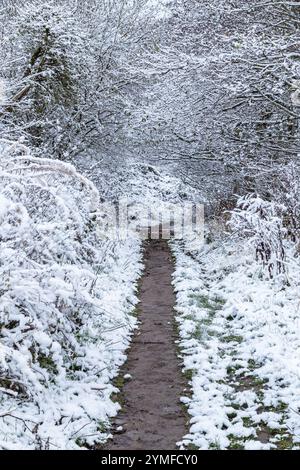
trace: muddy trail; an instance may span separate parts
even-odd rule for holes
[[[115,433],[113,440],[109,441],[105,448],[111,450],[175,450],[177,442],[182,440],[183,436],[187,433],[185,413],[180,403],[184,388],[184,382],[176,352],[174,321],[174,315],[175,295],[171,284],[174,267],[172,262],[170,250],[166,242],[160,241],[147,243],[145,251],[145,272],[141,283],[139,312],[140,328],[135,337],[128,355],[128,361],[122,369],[120,378],[129,373],[132,378],[124,383],[121,394],[122,404],[122,410],[114,422],[114,430],[122,426],[123,430]]]

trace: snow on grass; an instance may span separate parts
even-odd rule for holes
[[[52,160],[35,159],[25,154],[20,145],[13,148],[6,144],[2,149],[0,164],[0,440],[0,449],[76,449],[106,440],[109,434],[109,418],[117,414],[119,407],[112,395],[116,390],[112,383],[126,357],[125,352],[136,324],[133,313],[137,298],[135,293],[141,269],[140,241],[133,239],[120,242],[99,238],[97,209],[99,197],[97,189],[71,166]]]
[[[266,279],[260,267],[253,260],[253,254],[247,251],[243,245],[227,241],[204,246],[201,254],[190,253],[183,242],[173,242],[172,247],[176,260],[176,271],[174,275],[174,284],[177,295],[177,317],[184,360],[184,370],[192,389],[191,396],[181,398],[188,408],[191,418],[189,434],[182,441],[186,447],[205,449],[290,449],[298,447],[300,440],[300,351],[299,270],[297,259],[294,264],[290,263],[289,284],[280,278]]]

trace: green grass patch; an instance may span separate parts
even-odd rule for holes
[[[188,450],[199,450],[199,448],[194,444],[193,443],[189,443],[187,447]]]
[[[193,377],[197,372],[197,370],[195,369],[188,369],[184,370],[183,374],[185,378],[187,381],[191,381]]]
[[[97,431],[101,433],[102,434],[107,433],[107,432],[109,428],[109,424],[106,422],[99,422],[97,427]]]
[[[51,357],[43,354],[39,354],[37,358],[37,361],[41,368],[45,369],[50,373],[54,375],[57,375],[58,372],[57,367],[55,363]]]
[[[207,310],[212,313],[214,313],[222,308],[225,303],[225,300],[217,297],[211,300],[208,296],[204,295],[196,294],[191,294],[189,297],[193,303],[197,303],[195,304],[200,308],[206,309]]]
[[[222,341],[228,343],[232,342],[241,343],[243,339],[243,337],[242,336],[234,335],[227,335],[229,336],[222,337]]]
[[[244,417],[242,418],[243,424],[244,426],[250,428],[248,427],[253,427],[254,424],[249,417]]]
[[[245,443],[248,441],[255,439],[255,436],[251,436],[243,438],[230,434],[228,437],[230,441],[230,446],[229,444],[228,450],[244,450],[245,446]]]
[[[216,442],[210,444],[209,447],[210,450],[219,450],[221,449],[220,444],[220,443],[216,441]]]
[[[231,421],[237,417],[237,413],[235,412],[231,412],[227,414],[228,419]]]

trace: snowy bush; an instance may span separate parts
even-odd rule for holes
[[[261,262],[267,269],[271,278],[276,274],[281,273],[285,271],[285,252],[283,240],[286,234],[286,230],[283,225],[283,214],[285,210],[285,206],[264,200],[256,195],[250,194],[246,196],[240,197],[237,203],[237,207],[231,212],[231,218],[229,225],[234,232],[240,237],[247,238],[250,246],[255,250],[256,260]]]
[[[0,423],[0,448],[11,448],[15,445],[22,448],[73,448],[80,444],[102,440],[107,417],[116,413],[117,407],[109,398],[114,388],[107,383],[124,359],[123,351],[128,344],[128,336],[135,323],[129,313],[136,301],[134,293],[135,280],[139,270],[139,257],[138,242],[133,240],[117,244],[97,237],[97,209],[99,194],[95,187],[71,166],[54,160],[32,158],[22,146],[2,143],[0,163]]]
[[[295,163],[292,162],[285,166],[276,180],[274,190],[274,196],[279,203],[284,205],[286,209],[285,210],[284,224],[287,230],[287,237],[293,242],[299,244],[300,234],[299,228],[300,214],[300,193],[299,170]]]

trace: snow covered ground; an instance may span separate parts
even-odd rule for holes
[[[130,239],[120,242],[99,238],[97,228],[99,195],[97,189],[71,166],[52,160],[34,159],[20,146],[5,145],[2,149],[0,164],[0,383],[0,449],[77,449],[105,441],[109,434],[109,418],[115,415],[120,407],[113,399],[114,388],[112,381],[126,357],[125,352],[136,324],[135,311],[137,281],[142,270],[140,240]]]
[[[243,243],[239,244],[222,238],[204,246],[202,251],[196,254],[189,252],[188,243],[174,242],[172,247],[176,260],[176,271],[174,275],[174,284],[177,295],[177,316],[185,373],[192,386],[191,396],[182,397],[191,417],[189,434],[183,438],[184,445],[191,448],[210,449],[298,449],[300,441],[300,319],[299,285],[300,281],[298,259],[289,262],[288,284],[282,279],[267,280],[260,265],[254,261],[253,253],[249,252]]]
[[[103,214],[99,210],[100,193],[89,180],[77,173],[74,167],[52,160],[32,158],[24,147],[7,145],[1,147],[0,177],[0,449],[80,449],[106,441],[110,433],[110,418],[116,415],[121,406],[115,401],[113,380],[125,360],[132,333],[137,326],[135,314],[137,284],[142,270],[141,242],[136,236],[122,241],[107,239],[98,229]],[[184,370],[192,391],[181,399],[191,415],[190,430],[179,445],[186,448],[217,449],[241,448],[246,449],[300,449],[300,364],[299,277],[298,256],[288,256],[288,273],[270,280],[256,262],[247,245],[222,236],[212,241],[208,239],[202,250],[197,252],[191,250],[190,240],[173,241],[171,245],[176,262],[174,285],[177,296],[177,317]],[[115,175],[116,183],[112,189],[104,186],[105,174],[96,182],[101,194],[115,200],[121,195],[130,195],[129,204],[134,207],[142,202],[142,216],[150,208],[166,208],[169,202],[180,203],[194,198],[179,180],[164,174],[155,167],[137,164],[120,175]]]
[[[137,325],[135,313],[137,283],[142,271],[142,258],[141,241],[136,235],[121,241],[112,240],[105,236],[105,230],[99,230],[99,223],[103,225],[103,210],[100,199],[115,201],[125,195],[134,212],[139,205],[141,216],[147,218],[149,208],[161,209],[163,204],[180,202],[188,197],[180,180],[162,173],[153,166],[136,164],[115,175],[115,185],[98,166],[90,172],[96,177],[96,186],[71,166],[54,160],[33,158],[23,145],[2,142],[0,166],[0,365],[0,449],[79,449],[106,441],[110,433],[110,418],[116,415],[120,407],[113,395],[119,391],[113,385],[113,380],[124,362],[132,334]]]

